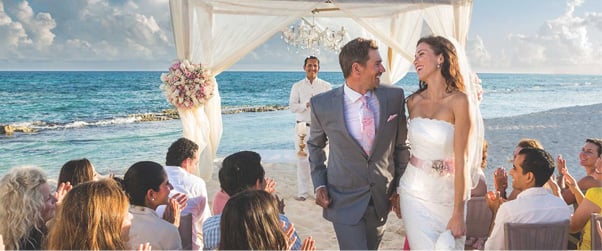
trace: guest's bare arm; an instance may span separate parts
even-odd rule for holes
[[[570,220],[570,232],[573,233],[581,231],[585,225],[589,220],[592,213],[596,212],[600,212],[600,207],[593,202],[586,198],[585,198],[575,211]]]

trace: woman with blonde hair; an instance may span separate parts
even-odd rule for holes
[[[71,185],[74,186],[81,183],[91,181],[95,179],[96,173],[92,164],[88,159],[84,158],[82,159],[77,159],[71,160],[65,163],[62,167],[59,174],[58,183],[63,183],[70,182]]]
[[[0,207],[0,234],[3,238],[5,246],[7,250],[29,249],[41,249],[42,240],[47,231],[45,223],[54,216],[57,199],[50,193],[51,189],[47,182],[47,178],[41,169],[34,167],[17,167],[12,169],[0,179],[0,200],[4,206]]]
[[[45,249],[53,250],[105,250],[128,249],[127,242],[127,237],[131,223],[131,216],[128,211],[129,205],[127,196],[115,180],[109,179],[105,179],[98,181],[86,182],[72,188],[63,199],[63,205],[59,209],[56,217],[56,221],[49,233]]]

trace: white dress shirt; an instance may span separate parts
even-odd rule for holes
[[[345,122],[348,130],[352,137],[357,140],[358,143],[362,141],[361,130],[362,119],[361,114],[362,103],[360,99],[361,99],[362,95],[348,87],[346,83],[344,86],[344,106]],[[379,102],[372,91],[370,91],[365,94],[368,101],[370,108],[374,113],[375,125],[375,129],[378,129],[379,115]]]
[[[520,193],[515,200],[504,202],[500,207],[495,218],[494,227],[484,247],[485,250],[501,250],[505,248],[504,223],[545,223],[562,221],[570,219],[571,211],[568,205],[561,199],[549,193],[545,188],[539,187],[533,187],[525,190]]]
[[[179,166],[164,166],[165,170],[168,176],[169,181],[173,187],[172,191],[170,193],[170,197],[177,193],[182,193],[187,195],[187,206],[182,210],[181,215],[185,215],[192,214],[193,227],[192,228],[192,242],[194,250],[201,250],[203,246],[202,231],[202,226],[204,221],[211,216],[211,211],[208,205],[208,201],[207,190],[205,182],[202,178],[189,173]],[[164,211],[164,205],[157,208],[158,215],[162,215]]]
[[[289,102],[289,107],[291,111],[296,114],[296,121],[311,122],[310,113],[310,108],[306,105],[312,97],[323,92],[331,90],[331,84],[323,80],[318,78],[314,79],[313,83],[310,82],[309,79],[306,78],[292,85]]]

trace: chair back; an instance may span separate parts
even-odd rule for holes
[[[602,215],[601,215],[597,213],[593,213],[592,212],[590,221],[591,249],[594,250],[601,250],[602,248],[602,240],[598,232],[597,227],[598,222],[602,222]]]
[[[181,237],[182,245],[183,250],[192,250],[192,214],[187,214],[189,215],[180,216],[180,224],[178,229]]]
[[[485,197],[473,197],[468,200],[467,205],[466,225],[467,227],[467,237],[484,238],[488,237],[492,218],[492,213],[487,204]]]
[[[542,223],[505,223],[504,228],[506,250],[566,250],[569,232],[569,220],[565,220],[560,222]]]

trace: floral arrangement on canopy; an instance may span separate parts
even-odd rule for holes
[[[198,107],[208,101],[213,95],[216,83],[215,77],[208,68],[201,64],[191,64],[187,59],[174,64],[169,68],[169,72],[161,74],[160,80],[164,83],[159,87],[163,90],[168,102],[180,109],[189,109]]]

